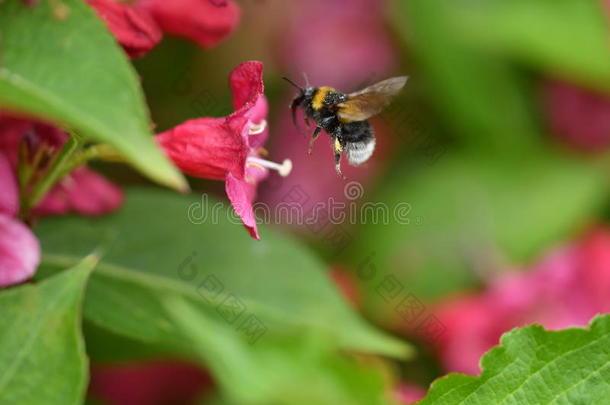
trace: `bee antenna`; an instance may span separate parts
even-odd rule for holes
[[[310,83],[308,78],[308,74],[307,76],[306,72],[302,72],[303,77],[305,81],[305,84],[306,88],[310,87]]]
[[[282,77],[282,78],[293,86],[298,89],[302,92],[304,92],[304,89],[288,78],[286,77]]]

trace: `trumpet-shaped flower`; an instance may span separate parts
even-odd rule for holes
[[[157,140],[166,153],[181,170],[190,175],[201,178],[225,181],[226,192],[234,208],[252,237],[259,239],[257,227],[252,205],[256,192],[257,184],[267,176],[269,170],[276,170],[283,176],[289,175],[292,167],[291,160],[285,160],[282,165],[263,159],[265,151],[261,148],[268,135],[266,116],[269,109],[264,94],[263,75],[263,65],[259,62],[245,62],[234,69],[230,76],[229,82],[233,95],[235,112],[224,118],[201,118],[187,121],[170,130],[157,135]]]

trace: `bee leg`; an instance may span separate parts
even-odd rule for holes
[[[340,163],[342,155],[343,150],[343,146],[339,140],[339,139],[335,138],[333,145],[335,168],[338,176],[344,180],[347,178],[343,174],[341,170],[341,163]]]
[[[337,175],[343,179],[344,180],[348,179],[347,178],[342,172],[341,169],[341,164],[340,162],[342,154],[341,152],[335,152],[334,158],[335,160],[335,167]]]
[[[321,127],[316,127],[312,136],[309,143],[308,151],[308,155],[311,155],[313,147],[315,141],[318,137],[322,129]]]
[[[292,120],[295,127],[300,131],[300,128],[297,122],[297,108],[301,105],[303,97],[296,97],[292,102],[290,106],[290,107],[292,114]]]

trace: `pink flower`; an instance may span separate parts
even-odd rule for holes
[[[268,175],[268,169],[276,170],[283,176],[289,175],[292,165],[288,159],[281,165],[260,158],[261,148],[268,134],[266,117],[268,109],[264,93],[262,62],[245,62],[234,69],[230,76],[229,82],[233,95],[235,112],[225,118],[201,118],[187,121],[157,136],[157,141],[167,154],[182,171],[196,177],[225,181],[226,192],[234,208],[252,237],[260,239],[252,206],[255,197],[257,184]]]
[[[0,287],[4,287],[20,283],[30,278],[35,272],[40,260],[40,247],[36,238],[24,224],[8,215],[0,214]]]
[[[553,251],[529,272],[513,272],[496,279],[486,291],[446,300],[434,312],[446,329],[439,342],[442,360],[448,371],[455,371],[475,374],[479,371],[478,364],[480,357],[489,349],[498,343],[501,335],[513,328],[533,323],[539,323],[549,329],[557,329],[575,326],[585,326],[596,314],[610,312],[610,231],[596,228],[576,243]]]
[[[106,403],[117,405],[149,405],[178,404],[190,404],[201,398],[204,393],[211,390],[212,382],[208,374],[198,367],[194,365],[180,361],[170,360],[157,360],[121,365],[93,366],[91,382],[89,390],[89,395]]]
[[[599,93],[581,88],[571,84],[557,81],[549,81],[543,88],[544,101],[548,118],[553,134],[575,147],[592,152],[602,152],[610,146],[610,97],[606,94]]]
[[[15,177],[11,167],[5,156],[0,151],[0,273],[0,288],[20,283],[28,279],[34,274],[40,259],[40,248],[37,240],[27,227],[22,223],[14,218],[18,211],[18,191]]]
[[[406,384],[401,384],[395,392],[395,396],[398,403],[406,405],[410,404],[414,404],[418,401],[422,399],[426,396],[425,390],[420,387],[412,385]]]
[[[80,167],[67,176],[52,188],[40,205],[34,209],[34,213],[40,215],[54,215],[75,212],[87,215],[101,215],[115,210],[122,204],[123,198],[122,191],[99,175],[84,167]],[[30,157],[42,148],[46,154],[47,160],[52,159],[65,143],[68,135],[57,127],[39,122],[0,114],[0,153],[4,154],[12,166],[12,170],[16,174],[20,144],[24,142],[27,147]]]
[[[41,203],[33,212],[38,215],[57,215],[75,212],[85,215],[98,216],[117,210],[122,204],[123,200],[123,195],[122,191],[102,176],[92,171],[85,167],[80,167],[69,174],[56,185],[45,197]]]
[[[206,48],[213,47],[228,36],[236,27],[240,18],[240,8],[234,1],[228,0],[221,1],[217,0],[212,1],[198,0],[140,0],[136,5],[150,13],[164,32],[189,39]]]
[[[119,43],[125,50],[130,57],[135,58],[139,57],[145,54],[157,45],[162,38],[162,32],[148,13],[144,10],[139,9],[127,4],[118,2],[111,0],[87,0],[88,4],[95,9],[100,18],[104,21]]]
[[[37,170],[42,172],[57,154],[67,139],[67,135],[56,127],[27,119],[0,114],[0,191],[0,267],[0,287],[16,284],[25,281],[33,275],[38,265],[40,257],[40,248],[37,240],[26,226],[14,218],[19,213],[19,193],[16,174],[20,164],[32,164],[35,155],[39,164]],[[59,182],[47,195],[41,204],[33,210],[35,214],[61,214],[74,211],[90,215],[99,215],[116,209],[122,202],[122,192],[103,178],[81,166]]]
[[[17,216],[19,209],[19,192],[16,178],[13,173],[12,169],[6,157],[0,152],[0,214],[3,214],[11,216]]]
[[[396,62],[391,37],[387,31],[384,16],[384,2],[379,0],[309,0],[292,3],[292,12],[286,20],[285,32],[282,37],[281,58],[296,78],[300,78],[303,71],[307,73],[312,83],[320,85],[328,85],[347,90],[354,86],[363,86],[385,78]],[[332,69],[328,69],[328,64],[332,64]]]

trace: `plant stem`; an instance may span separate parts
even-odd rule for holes
[[[34,185],[29,195],[23,215],[27,217],[31,209],[39,204],[47,193],[67,172],[64,170],[74,155],[79,149],[82,144],[80,137],[74,136],[70,136],[57,157],[53,161],[51,165],[43,177],[36,183]]]

